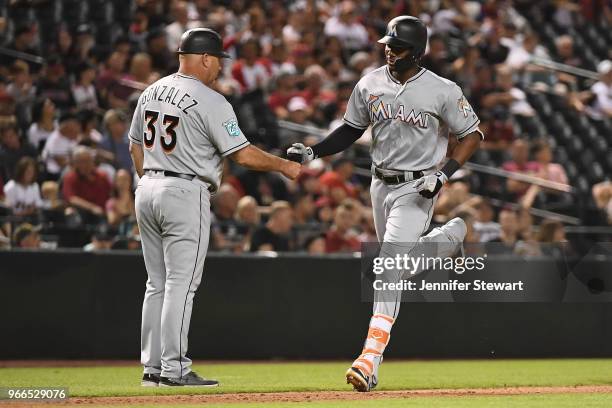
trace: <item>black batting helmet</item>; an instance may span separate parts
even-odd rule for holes
[[[413,57],[419,58],[424,54],[427,42],[427,29],[421,20],[412,16],[399,16],[394,18],[388,23],[386,33],[378,42],[383,44],[387,44],[392,47],[405,48],[411,48]]]
[[[230,58],[230,55],[223,51],[223,42],[220,35],[214,30],[206,28],[195,28],[187,31],[182,35],[177,53],[180,54],[208,54],[222,58]]]

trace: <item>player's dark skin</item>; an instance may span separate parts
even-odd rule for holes
[[[391,47],[387,44],[385,47],[385,55],[387,64],[391,73],[400,83],[404,83],[419,72],[421,68],[417,63],[405,71],[399,72],[394,69],[395,60],[401,58],[405,58],[410,54],[410,49]],[[473,132],[460,139],[451,154],[451,158],[457,161],[462,166],[480,146],[481,138],[479,133]]]

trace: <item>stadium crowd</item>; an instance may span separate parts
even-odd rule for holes
[[[553,44],[544,44],[526,16],[541,15],[568,29],[596,21],[610,29],[612,16],[609,1],[400,0],[364,1],[307,0],[289,1],[178,1],[142,0],[65,2],[42,0],[8,2],[0,19],[0,38],[8,51],[0,54],[0,245],[24,248],[68,246],[91,250],[140,247],[134,207],[135,176],[129,154],[127,136],[133,108],[143,88],[177,69],[176,51],[182,32],[193,27],[212,27],[223,35],[225,49],[232,55],[215,86],[234,106],[241,128],[251,142],[280,155],[292,142],[315,143],[341,122],[350,93],[361,76],[384,63],[382,48],[377,42],[391,17],[402,14],[418,15],[429,27],[429,44],[422,66],[459,84],[479,116],[486,139],[474,160],[506,171],[523,173],[561,184],[572,184],[563,163],[555,163],[554,136],[534,133],[526,125],[537,113],[525,94],[527,90],[556,94],[578,114],[604,121],[612,119],[612,62],[606,58],[586,59],[577,54],[572,35],[559,36]],[[227,161],[222,185],[212,201],[213,215],[211,249],[232,252],[255,251],[305,251],[312,254],[359,251],[361,243],[376,240],[369,197],[368,132],[353,148],[338,156],[316,160],[304,169],[297,182],[290,182],[277,174],[249,171]],[[487,177],[461,169],[443,189],[436,205],[434,221],[442,222],[459,214],[469,222],[468,242],[502,242],[511,253],[538,254],[540,243],[567,241],[563,224],[557,220],[534,218],[528,210],[534,207],[575,215],[576,196],[510,179]],[[585,199],[596,211],[590,222],[612,223],[612,184],[602,179]],[[597,71],[598,80],[590,80],[530,64],[531,57],[550,59],[567,65]],[[307,131],[285,126],[280,120],[304,126]],[[54,11],[59,24],[49,26],[50,13]]]

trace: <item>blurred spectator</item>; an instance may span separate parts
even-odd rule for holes
[[[104,126],[107,131],[100,145],[101,148],[113,154],[114,158],[113,164],[118,169],[132,170],[132,162],[129,150],[128,130],[129,126],[127,122],[128,119],[124,113],[115,109],[111,109],[105,113],[103,121]]]
[[[5,124],[0,126],[0,176],[4,180],[9,180],[15,177],[14,171],[20,159],[26,157],[36,158],[37,154],[36,150],[26,142],[22,142],[19,136],[18,129],[12,120]]]
[[[268,221],[254,232],[251,241],[250,252],[265,251],[288,251],[292,248],[288,234],[293,226],[293,211],[290,204],[285,201],[276,201],[271,204],[271,208]]]
[[[538,163],[533,161],[529,161],[529,144],[523,139],[517,139],[512,143],[511,150],[511,154],[512,160],[504,163],[502,167],[505,171],[534,175],[539,171],[540,167]],[[506,190],[512,194],[515,200],[516,200],[526,192],[529,187],[529,184],[508,178],[506,182]]]
[[[595,204],[598,209],[602,211],[604,218],[608,224],[612,225],[612,184],[609,180],[597,184],[593,186],[592,190],[592,194]]]
[[[505,62],[508,67],[514,70],[523,69],[527,68],[531,58],[534,57],[545,59],[551,59],[546,48],[541,45],[539,37],[534,31],[529,31],[525,33],[521,42],[512,48]]]
[[[575,54],[574,42],[571,36],[567,35],[561,35],[555,39],[556,52],[558,57],[558,62],[575,67],[583,67],[584,63],[582,59]],[[564,84],[571,90],[576,90],[577,85],[577,81],[576,77],[570,74],[562,72],[557,72],[557,81]]]
[[[104,68],[96,80],[96,86],[100,93],[104,104],[112,108],[120,107],[127,107],[126,101],[121,99],[115,95],[115,88],[120,86],[119,82],[125,68],[128,56],[122,52],[114,51],[107,59]]]
[[[295,201],[294,208],[294,213],[295,221],[296,225],[303,225],[311,223],[315,221],[315,203],[312,195],[306,193],[302,193]]]
[[[15,115],[16,111],[16,107],[15,102],[12,96],[8,92],[8,87],[9,83],[6,77],[0,75],[0,116],[11,116]]]
[[[597,68],[599,76],[599,81],[592,85],[591,92],[595,95],[595,99],[593,108],[590,112],[593,117],[597,119],[608,118],[612,118],[612,61],[608,60],[604,60],[598,64]]]
[[[560,221],[547,219],[541,223],[537,237],[538,241],[542,243],[552,243],[565,242],[566,240],[565,230],[563,225]]]
[[[96,70],[94,66],[88,63],[81,63],[76,70],[76,81],[72,88],[73,97],[79,109],[86,109],[95,110],[99,107],[96,90],[94,86],[94,81],[96,77]]]
[[[327,76],[325,70],[319,65],[312,65],[305,70],[304,75],[306,83],[306,89],[299,94],[312,109],[316,108],[335,102],[335,93],[328,89],[324,89],[324,82]]]
[[[449,65],[448,56],[444,39],[442,36],[435,34],[430,37],[428,42],[429,52],[422,59],[421,65],[436,74],[445,77],[449,77],[450,70],[451,66]]]
[[[213,198],[212,207],[215,218],[219,221],[225,221],[232,220],[237,208],[239,198],[240,198],[236,190],[231,185],[223,183]]]
[[[147,85],[151,84],[160,78],[160,75],[152,70],[152,61],[150,56],[145,53],[137,53],[132,58],[130,65],[130,74],[126,78],[126,79],[140,83],[142,85]],[[132,89],[132,93],[138,92],[140,91]]]
[[[245,196],[239,199],[236,207],[235,220],[238,222],[243,223],[251,227],[257,226],[260,222],[260,217],[256,200],[252,197],[248,196]]]
[[[483,199],[475,205],[476,215],[475,214],[474,230],[480,237],[480,242],[487,242],[499,239],[501,232],[500,224],[494,221],[495,214],[488,200]]]
[[[92,150],[83,146],[79,146],[74,149],[72,156],[72,169],[67,172],[64,177],[62,191],[64,197],[68,203],[78,209],[84,222],[88,224],[95,224],[105,219],[105,207],[106,203],[110,197],[111,185],[107,177],[95,167],[94,154]]]
[[[169,73],[175,71],[178,66],[178,61],[174,54],[169,51],[167,47],[166,32],[162,29],[156,28],[151,30],[147,33],[146,40],[146,51],[151,58],[153,70],[159,72],[161,76],[167,75]]]
[[[498,238],[487,241],[493,243],[501,243],[501,245],[490,246],[489,253],[514,253],[515,247],[520,239],[519,234],[519,220],[516,212],[509,209],[501,209],[498,219],[500,227],[500,234]]]
[[[69,113],[64,113],[59,119],[59,126],[49,137],[46,142],[42,152],[42,158],[45,163],[47,175],[48,179],[58,180],[62,171],[68,164],[69,159],[73,149],[77,146],[81,128],[81,126],[76,115]]]
[[[434,213],[438,216],[443,217],[444,221],[450,220],[450,215],[455,208],[468,201],[469,197],[469,184],[459,181],[446,184],[441,191],[434,207]]]
[[[379,242],[376,234],[374,218],[373,211],[371,207],[369,207],[362,210],[361,223],[361,232],[358,237],[359,241],[363,243],[368,242]]]
[[[550,145],[544,140],[540,140],[535,143],[532,149],[534,158],[538,164],[538,172],[535,174],[540,178],[549,181],[568,185],[568,178],[563,166],[557,163],[551,163],[553,158]],[[549,206],[553,202],[558,203],[571,204],[571,196],[568,194],[557,190],[542,188],[542,194],[544,202]]]
[[[509,47],[502,44],[501,40],[503,31],[503,27],[500,22],[496,22],[484,35],[484,36],[479,43],[480,52],[482,57],[488,64],[493,65],[499,64],[505,61],[509,53]]]
[[[281,177],[275,173],[267,173],[241,169],[237,176],[240,183],[244,188],[246,194],[255,198],[260,205],[270,205],[273,201],[280,200],[288,200],[290,196],[286,183]]]
[[[345,0],[338,5],[337,14],[329,18],[325,24],[324,32],[326,36],[333,37],[337,37],[345,48],[350,51],[358,50],[364,47],[368,44],[368,35],[367,31],[363,25],[357,21],[357,10],[354,2]]]
[[[96,228],[91,238],[91,242],[84,246],[82,250],[89,252],[93,251],[97,251],[110,250],[113,244],[114,237],[116,236],[116,232],[106,224],[99,224]]]
[[[4,192],[7,205],[12,208],[15,215],[26,216],[35,214],[42,205],[39,186],[36,181],[37,177],[37,164],[35,159],[26,156],[21,158],[16,166],[14,174],[14,179],[9,181],[4,187]]]
[[[55,104],[48,98],[39,98],[32,107],[32,123],[29,128],[27,134],[27,138],[30,144],[40,152],[42,151],[47,140],[53,132],[57,130],[57,123],[55,119],[55,112],[56,114]]]
[[[26,128],[32,120],[32,107],[35,97],[35,90],[30,72],[29,67],[23,60],[16,60],[10,69],[11,81],[5,90],[15,103],[15,113],[21,128]]]
[[[39,79],[36,85],[37,96],[41,98],[47,98],[51,99],[57,108],[62,112],[67,112],[72,110],[76,105],[72,92],[71,85],[65,69],[64,63],[59,56],[55,55],[48,58],[46,67],[44,71],[44,75]]]
[[[271,76],[270,69],[261,58],[261,50],[259,44],[256,40],[252,39],[247,41],[240,46],[239,59],[232,65],[232,76],[240,83],[242,92],[247,93],[252,91],[265,89]]]
[[[18,226],[15,230],[13,237],[14,247],[22,249],[40,249],[41,243],[39,231],[40,231],[40,227],[36,227],[29,223],[25,223]]]
[[[325,246],[326,242],[325,235],[319,235],[315,235],[311,236],[306,239],[304,244],[304,248],[309,255],[322,255],[326,253]]]
[[[53,181],[44,181],[41,186],[42,208],[50,210],[58,210],[63,204],[59,196],[59,186],[57,182]]]
[[[275,83],[275,88],[268,98],[268,104],[272,110],[279,119],[287,119],[289,115],[288,108],[289,101],[297,94],[295,87],[295,80],[293,75],[287,72],[280,72],[276,78]]]
[[[6,48],[14,51],[37,56],[41,55],[39,48],[36,45],[36,27],[33,23],[23,22],[16,25],[12,42],[6,45]],[[14,63],[17,58],[4,53],[0,58],[0,66],[9,67]],[[37,72],[40,70],[40,66],[33,62],[28,62],[31,72]]]
[[[287,120],[293,123],[306,126],[314,126],[314,124],[308,120],[311,112],[305,99],[300,96],[295,96],[290,99],[287,107],[288,111],[288,115]],[[283,128],[279,131],[279,141],[281,146],[290,146],[291,144],[304,141],[304,133],[296,130]]]
[[[354,223],[355,219],[352,213],[353,209],[350,205],[342,204],[336,208],[333,223],[326,235],[326,253],[339,252],[355,252],[360,251],[361,243],[354,229],[355,225]]]
[[[116,174],[111,193],[111,197],[106,203],[106,209],[107,221],[110,226],[116,227],[123,223],[135,221],[135,206],[134,195],[132,187],[132,177],[130,173],[124,169],[120,169]]]
[[[168,50],[172,53],[177,52],[182,34],[189,28],[194,28],[188,25],[189,21],[187,2],[183,1],[173,2],[171,11],[172,13],[173,22],[167,25],[165,28]]]
[[[332,162],[332,170],[327,172],[320,176],[319,180],[322,186],[327,190],[328,194],[332,201],[332,204],[337,205],[348,197],[356,197],[357,191],[354,185],[350,181],[353,175],[354,166],[351,160],[345,157],[341,157]]]

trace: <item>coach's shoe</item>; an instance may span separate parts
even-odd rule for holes
[[[368,392],[377,385],[375,384],[371,386],[369,377],[364,375],[360,369],[354,367],[350,367],[346,372],[346,376],[347,384],[351,384],[356,391],[363,392]]]
[[[156,387],[159,385],[160,379],[160,375],[158,374],[144,374],[141,382],[141,386],[146,387]]]
[[[217,380],[213,380],[205,379],[197,375],[195,372],[192,371],[187,374],[181,377],[177,378],[165,377],[161,376],[160,379],[159,386],[164,387],[182,386],[207,387],[215,387],[219,385],[219,383]]]

